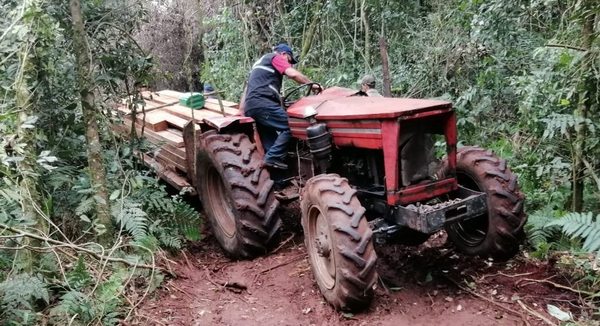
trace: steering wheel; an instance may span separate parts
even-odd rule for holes
[[[306,92],[304,96],[309,96],[312,90],[314,85],[320,86],[318,90],[315,90],[314,95],[317,95],[321,93],[323,89],[321,85],[318,83],[312,82],[310,83],[303,84],[293,88],[288,92],[286,91],[287,94],[282,100],[283,105],[287,108],[288,107],[295,103],[298,100],[289,100],[289,98],[296,94],[301,92],[304,88],[307,88]]]

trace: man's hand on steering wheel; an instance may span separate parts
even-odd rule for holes
[[[317,83],[311,82],[303,84],[302,84],[290,90],[287,94],[282,100],[283,105],[286,107],[292,106],[291,105],[297,101],[295,100],[290,100],[291,96],[295,94],[299,93],[305,88],[306,88],[306,92],[304,96],[308,96],[312,94],[316,95],[322,92],[323,89],[321,85]]]
[[[321,85],[317,83],[312,83],[311,90],[313,93],[313,95],[317,95],[321,93],[323,90],[323,89]]]

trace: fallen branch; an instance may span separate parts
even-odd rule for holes
[[[534,272],[530,272],[517,274],[505,274],[501,272],[498,272],[498,273],[486,275],[482,275],[484,276],[480,277],[480,280],[484,280],[486,278],[496,276],[502,276],[510,278],[514,278],[519,277],[526,276],[534,274]]]
[[[185,291],[171,283],[166,286],[171,287],[187,296],[191,299],[193,300],[194,298],[193,296],[186,291]]]
[[[525,322],[527,322],[525,317],[519,312],[503,305],[478,293],[468,288],[463,286],[453,279],[449,277],[444,275],[445,278],[451,282],[460,289],[474,296],[494,305],[495,306],[518,317],[519,317]]]
[[[146,264],[134,263],[124,259],[107,256],[96,252],[90,249],[81,246],[60,241],[8,226],[8,225],[0,223],[0,226],[5,230],[15,233],[15,235],[3,237],[26,237],[42,241],[46,243],[56,245],[56,246],[68,248],[75,251],[85,253],[99,260],[103,260],[118,263],[122,263],[130,267],[138,267],[152,270],[157,269],[173,276],[177,276],[171,272],[159,267]],[[31,247],[30,250],[53,250],[53,247],[44,248],[46,247]],[[15,247],[17,250],[23,248],[19,247]]]
[[[594,167],[590,164],[591,163],[584,158],[581,159],[588,170],[592,177],[596,183],[598,190],[599,192],[600,190],[600,178],[597,173],[596,174]]]
[[[206,266],[204,266],[204,268],[208,281],[212,284],[218,287],[223,288],[224,288],[238,294],[244,291],[245,289],[247,292],[247,285],[243,284],[242,282],[234,281],[229,281],[225,282],[221,281],[215,281],[211,276],[210,272]]]
[[[545,47],[561,48],[570,49],[579,51],[583,52],[587,52],[589,50],[579,47],[570,45],[558,44],[553,44],[549,43],[545,45],[547,46]]]
[[[520,300],[516,300],[518,303],[522,308],[524,310],[535,317],[540,319],[550,326],[557,326],[557,325],[541,314],[533,309],[530,308],[526,305]]]
[[[156,325],[167,326],[167,324],[165,324],[156,319],[155,318],[144,315],[137,312],[135,314],[136,317],[140,317],[145,319],[148,321],[152,322],[152,325]]]
[[[268,268],[262,270],[257,273],[256,273],[254,278],[253,283],[257,283],[256,282],[260,276],[261,275],[273,270],[287,265],[302,259],[306,256],[302,255],[299,255],[287,261],[286,261]]]
[[[519,287],[520,283],[527,281],[529,282],[536,283],[544,283],[549,284],[557,288],[558,288],[570,291],[578,294],[582,294],[586,295],[590,297],[596,297],[600,294],[587,291],[575,289],[570,287],[566,286],[544,279],[541,280],[539,279],[524,278],[519,280],[514,284],[518,287]]]
[[[379,275],[378,278],[378,279],[380,283],[382,286],[382,287],[387,295],[389,295],[391,292],[389,288],[388,288],[383,280]]]
[[[275,253],[279,250],[294,238],[296,235],[295,233],[291,233],[293,234],[284,241],[276,248],[271,252],[271,254]]]
[[[289,260],[273,266],[262,270],[258,273],[257,272],[258,275],[266,273],[273,270],[287,265],[302,259],[306,256],[303,255],[299,255]]]
[[[194,270],[193,269],[192,265],[193,266],[189,260],[185,252],[185,251],[186,250],[182,251],[182,255],[183,255],[186,262],[187,266],[190,270]]]

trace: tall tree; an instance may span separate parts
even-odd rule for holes
[[[362,0],[360,9],[361,21],[363,25],[364,31],[364,60],[365,70],[370,70],[371,65],[370,52],[370,28],[368,10],[367,4],[366,0]]]
[[[302,38],[302,46],[300,54],[300,58],[304,58],[308,54],[310,50],[317,31],[317,29],[321,22],[321,16],[320,12],[323,6],[325,1],[315,1],[314,7],[312,15],[313,15],[310,23],[307,29],[306,29]],[[310,12],[310,10],[307,11]]]
[[[36,2],[26,0],[23,4],[24,15],[23,24],[28,36],[21,46],[18,52],[19,62],[19,69],[16,76],[15,87],[15,105],[19,113],[18,117],[17,142],[23,145],[19,151],[22,158],[17,165],[21,177],[19,186],[22,213],[25,220],[33,223],[32,228],[44,234],[48,233],[48,226],[43,216],[39,213],[41,197],[37,187],[39,171],[36,161],[36,130],[33,126],[36,119],[35,114],[35,96],[31,80],[34,79],[35,69],[32,59],[34,55],[32,52],[36,42],[36,15],[27,14],[27,12],[36,12]],[[25,255],[22,261],[26,269],[31,270],[33,263],[32,251],[19,251]],[[33,246],[40,246],[39,242],[34,242]],[[29,238],[24,240],[29,243]]]
[[[99,236],[99,242],[104,245],[110,244],[113,236],[113,228],[110,211],[109,201],[106,182],[106,173],[102,156],[102,146],[99,138],[97,112],[95,105],[94,84],[92,73],[92,60],[84,27],[80,0],[70,0],[70,7],[73,29],[73,47],[76,60],[76,66],[81,104],[83,115],[83,120],[86,126],[86,134],[88,158],[88,164],[91,182],[96,195],[96,213],[99,223],[104,225],[106,231]]]
[[[379,41],[380,51],[382,64],[383,86],[383,96],[387,97],[391,97],[391,82],[389,68],[389,64],[388,47],[386,38],[383,35],[383,27],[382,29],[382,35]]]
[[[583,22],[581,34],[582,48],[585,52],[581,66],[581,77],[578,87],[578,101],[577,108],[574,113],[577,123],[575,127],[576,131],[576,140],[574,146],[574,157],[572,177],[573,188],[572,199],[572,211],[581,212],[583,207],[583,202],[585,174],[585,155],[586,139],[588,134],[586,125],[586,121],[589,115],[594,96],[595,84],[593,77],[593,53],[592,48],[596,33],[594,29],[596,14],[593,9],[593,0],[588,0],[584,2],[582,9]]]

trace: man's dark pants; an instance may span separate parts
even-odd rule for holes
[[[291,137],[291,133],[288,122],[288,116],[284,109],[279,104],[273,104],[260,107],[246,109],[245,115],[251,117],[255,120],[258,132],[265,151],[264,162],[269,163],[280,162],[284,163],[288,143]]]

